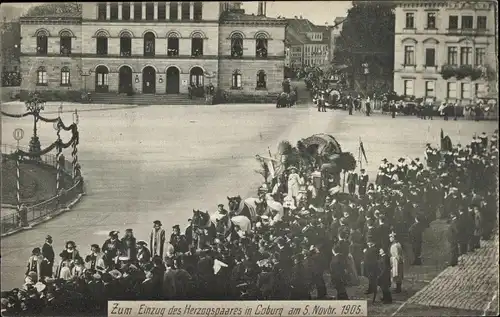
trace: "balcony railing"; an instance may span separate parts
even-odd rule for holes
[[[489,31],[488,29],[466,28],[460,28],[462,29],[455,28],[457,29],[451,28],[453,29],[448,28],[447,31],[448,35],[462,35],[477,36],[486,35],[490,32]]]

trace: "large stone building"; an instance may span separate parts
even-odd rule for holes
[[[463,104],[471,102],[476,98],[497,97],[498,91],[496,87],[497,58],[496,49],[496,13],[494,8],[495,4],[489,1],[409,1],[399,3],[395,12],[395,44],[394,89],[398,94],[419,97],[434,97],[439,101],[450,100],[448,101],[461,100]]]
[[[232,95],[271,95],[280,91],[283,78],[285,52],[284,47],[286,20],[265,17],[265,7],[260,1],[257,15],[245,14],[240,2],[86,2],[82,3],[82,11],[71,16],[67,14],[44,17],[25,16],[21,18],[21,60],[23,76],[22,90],[66,91],[127,92],[132,90],[136,93],[151,94],[170,94],[187,93],[189,85],[206,85],[208,81]]]

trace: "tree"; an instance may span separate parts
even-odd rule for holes
[[[82,13],[82,7],[81,3],[75,2],[66,2],[64,3],[48,3],[39,5],[31,8],[27,11],[26,16],[43,16],[58,15],[68,13]]]
[[[395,4],[390,1],[353,1],[353,7],[349,9],[347,17],[343,23],[341,34],[335,46],[334,59],[334,64],[339,65],[347,65],[351,67],[351,75],[355,76],[363,74],[363,69],[362,64],[366,62],[369,66],[370,77],[392,77],[392,73],[394,61],[394,27],[395,19],[394,12]]]

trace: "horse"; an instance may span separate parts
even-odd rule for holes
[[[227,197],[228,201],[228,206],[230,214],[234,216],[238,215],[245,216],[253,222],[257,219],[256,206],[256,201],[261,200],[257,198],[248,198],[244,200],[239,196]]]
[[[282,219],[284,215],[284,209],[282,204],[267,197],[265,197],[267,198],[260,201],[256,201],[256,211],[259,216],[263,216],[264,215],[270,217],[272,221],[278,221]]]
[[[251,227],[251,221],[245,216],[237,216],[231,217],[226,215],[216,220],[216,229],[217,237],[221,240],[225,240],[231,242],[239,239],[240,237],[237,231],[238,226],[242,231],[246,233],[250,233],[252,228]]]
[[[204,242],[210,241],[210,242],[214,240],[216,235],[216,229],[214,224],[211,219],[210,215],[206,212],[201,211],[193,209],[193,214],[191,222],[192,232],[192,241],[187,241],[191,244],[196,241],[198,248],[202,247],[205,243]]]

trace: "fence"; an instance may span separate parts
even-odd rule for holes
[[[60,210],[66,208],[68,204],[72,202],[79,194],[83,193],[83,179],[78,179],[70,188],[62,190],[60,194],[43,201],[27,207],[27,222],[31,223],[40,219],[56,213]],[[1,218],[1,232],[3,234],[21,227],[21,219],[18,213],[16,212]],[[53,167],[57,167],[57,163],[56,156],[51,154],[43,154],[37,163],[48,165]],[[4,155],[13,154],[18,149],[14,146],[3,144],[1,146],[2,160]],[[72,163],[66,160],[64,161],[63,172],[68,176],[72,176]],[[18,148],[27,152],[28,148],[19,147]]]

